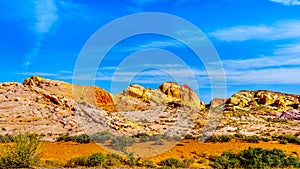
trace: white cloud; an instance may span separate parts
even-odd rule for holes
[[[36,26],[36,32],[39,33],[45,33],[49,32],[51,28],[55,22],[58,18],[57,12],[57,8],[54,0],[37,0],[39,1],[35,1],[35,8]]]
[[[278,56],[270,57],[264,56],[266,57],[254,58],[239,60],[225,60],[223,61],[223,65],[228,69],[233,69],[242,70],[249,69],[264,68],[269,67],[288,66],[299,66],[300,64],[300,57],[296,56]]]
[[[141,6],[149,5],[163,2],[167,2],[171,0],[131,0],[132,3],[133,1],[133,3],[138,5]]]
[[[36,76],[51,77],[57,77],[58,75],[59,74],[52,73],[38,72],[22,72],[20,73],[16,73],[14,74],[29,76]]]
[[[32,48],[25,56],[24,66],[29,66],[33,64],[35,58],[39,56],[40,52],[40,48],[42,47],[44,41],[48,34],[55,32],[54,26],[62,16],[65,20],[69,16],[75,16],[77,20],[80,16],[87,16],[82,14],[81,6],[72,2],[66,1],[60,0],[62,1],[54,0],[37,0],[35,1],[29,1],[30,3],[29,7],[32,8],[33,15],[28,15],[31,16],[31,22],[29,27],[30,31],[33,31],[35,35],[35,40]]]
[[[296,55],[294,56],[299,58],[300,54],[300,43],[295,43],[293,44],[287,44],[279,46],[279,47],[274,53],[274,54],[279,55]]]
[[[298,0],[269,0],[276,3],[280,3],[285,5],[288,6],[296,5],[300,5],[300,1]]]
[[[300,75],[300,68],[272,68],[268,69],[250,70],[239,71],[235,70],[231,71],[233,70],[226,71],[226,75],[227,83],[229,83],[229,85],[240,85],[261,84],[271,85],[288,84],[299,84],[300,82],[299,73]]]
[[[300,30],[300,20],[295,20],[291,21],[283,21],[276,23],[273,25],[261,25],[239,26],[234,26],[234,27],[217,30],[213,32],[209,33],[209,35],[223,41],[243,41],[252,39],[261,40],[278,40],[296,38],[300,38],[300,31],[294,31],[296,30]]]

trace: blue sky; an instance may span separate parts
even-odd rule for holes
[[[1,0],[0,4],[1,42],[0,82],[13,81],[22,82],[24,78],[33,75],[38,75],[48,78],[72,82],[73,72],[77,58],[84,44],[96,31],[106,24],[114,20],[127,15],[142,12],[162,12],[178,16],[190,22],[202,30],[213,44],[223,64],[227,84],[226,88],[228,97],[234,93],[244,89],[254,90],[263,89],[300,94],[300,77],[300,0],[176,0],[114,0],[110,1],[56,0]],[[126,39],[112,48],[98,68],[96,79],[96,85],[114,93],[123,89],[119,88],[111,88],[113,74],[124,59],[134,51],[150,48],[160,48],[170,51],[175,54],[188,65],[200,85],[192,88],[199,93],[200,99],[209,102],[211,96],[210,81],[202,63],[194,59],[193,54],[187,47],[168,37],[147,34]],[[138,83],[144,86],[155,88],[162,82],[174,80],[170,74],[176,74],[184,78],[178,83],[189,83],[189,77],[185,77],[187,69],[173,60],[169,62],[162,55],[157,58],[162,60],[162,64],[156,66],[163,69],[148,69],[139,73],[127,71],[121,72],[122,78],[118,78],[117,82],[130,83]],[[146,60],[136,65],[148,64]],[[81,78],[93,78],[91,74]],[[135,77],[131,79],[134,73]]]

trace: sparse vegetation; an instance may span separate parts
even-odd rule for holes
[[[87,158],[87,165],[90,166],[94,167],[95,166],[102,166],[104,164],[105,156],[101,153],[95,153],[93,154]]]
[[[227,169],[228,168],[272,168],[277,167],[275,168],[288,167],[299,167],[299,163],[300,164],[298,159],[292,156],[287,156],[282,150],[276,149],[270,150],[259,148],[248,148],[248,149],[240,152],[236,154],[231,152],[225,152],[221,155],[211,159],[213,162],[212,167],[217,168]]]
[[[135,156],[134,158],[134,153],[127,153],[126,151],[126,153],[128,160],[126,160],[126,164],[131,167],[135,166],[139,166],[142,165],[138,162],[142,159],[140,157],[136,158]]]
[[[234,137],[230,135],[222,135],[218,136],[212,135],[211,137],[210,135],[206,141],[207,142],[215,142],[213,143],[218,142],[227,142],[231,141]]]
[[[86,134],[81,134],[83,135],[75,136],[60,136],[57,140],[57,142],[64,141],[66,142],[71,141],[83,144],[89,143],[91,142],[91,138]]]
[[[68,161],[65,166],[66,167],[76,167],[81,166],[85,166],[89,165],[87,163],[87,158],[85,157],[75,157],[77,158],[73,158]]]
[[[122,157],[118,155],[113,153],[108,153],[110,154],[107,154],[105,158],[106,160],[105,159],[105,164],[108,166],[118,166],[126,161],[122,158]]]
[[[110,146],[115,149],[118,150],[122,151],[126,151],[126,146],[130,146],[134,144],[135,143],[135,139],[130,137],[122,136],[116,136],[114,137],[113,137],[110,143]]]
[[[113,134],[106,130],[100,132],[98,132],[92,135],[91,137],[93,141],[100,143],[104,143],[106,141],[111,140],[114,136]]]
[[[8,134],[4,135],[0,135],[0,143],[2,143],[13,142],[14,140],[13,136]]]
[[[213,135],[207,138],[206,142],[228,142],[234,139],[237,140],[246,141],[244,142],[253,143],[259,143],[257,142],[262,141],[267,142],[271,140],[270,138],[266,137],[262,137],[254,135],[255,136],[248,136],[241,134],[237,134],[233,135],[221,135],[217,136]]]
[[[0,159],[0,167],[3,168],[27,168],[32,165],[38,163],[39,159],[37,152],[37,150],[40,144],[40,141],[37,135],[33,134],[25,133],[26,134],[19,133],[19,134],[13,137],[12,136],[13,140],[14,143],[8,143],[4,145],[4,149],[2,151],[2,156]]]
[[[184,165],[182,161],[178,159],[174,158],[170,158],[163,160],[158,164],[160,165],[168,167],[176,168],[180,168],[184,167]]]

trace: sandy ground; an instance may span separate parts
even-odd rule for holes
[[[195,158],[197,163],[193,167],[204,167],[208,165],[208,161],[203,161],[203,157],[207,157],[210,155],[219,155],[225,151],[229,151],[238,152],[246,149],[249,147],[259,147],[269,149],[278,148],[283,150],[288,154],[292,154],[296,155],[300,154],[300,146],[296,144],[280,144],[276,142],[268,142],[252,143],[236,142],[234,141],[226,143],[202,143],[196,140],[183,140],[172,148],[165,146],[163,147],[169,149],[167,150],[157,155],[151,157],[147,157],[143,159],[149,159],[156,163],[157,163],[164,159],[172,157],[180,159],[185,158]],[[100,152],[106,154],[108,153],[107,148],[106,150],[102,148],[98,145],[94,143],[85,144],[81,144],[69,142],[43,142],[39,150],[41,151],[41,159],[46,160],[55,161],[62,164],[68,160],[75,157],[86,156],[96,152]],[[151,147],[151,144],[147,143],[136,143],[134,147],[128,148],[128,150],[133,149],[137,149],[134,151],[138,151],[142,154],[148,153],[149,151],[160,152],[164,149],[159,150],[159,146]]]

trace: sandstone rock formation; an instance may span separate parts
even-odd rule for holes
[[[216,98],[212,100],[211,99],[209,106],[211,108],[216,107],[220,105],[225,104],[228,99],[220,98]]]
[[[48,93],[47,96],[51,99],[59,104],[58,100],[54,97],[67,98],[72,99],[78,102],[86,102],[90,104],[92,104],[101,108],[108,111],[112,112],[116,111],[115,107],[114,106],[113,98],[109,92],[105,91],[105,90],[95,86],[86,86],[72,85],[68,83],[60,81],[54,80],[45,79],[37,76],[33,76],[30,78],[26,78],[23,83],[24,85],[34,87],[37,89],[42,89]]]
[[[147,110],[154,106],[167,105],[175,108],[178,107],[183,107],[185,106],[200,109],[205,109],[205,103],[200,101],[196,93],[190,88],[186,85],[180,85],[173,82],[165,82],[156,90],[151,89],[135,84],[131,85],[127,88],[121,93],[120,93],[115,96],[115,101],[119,109],[125,110],[130,109]]]
[[[267,107],[274,110],[279,111],[289,110],[292,109],[298,109],[300,96],[291,94],[287,94],[278,92],[274,92],[265,90],[251,91],[243,90],[231,96],[226,102],[226,107],[225,111],[245,111],[250,110],[254,108],[258,108],[260,106]]]

